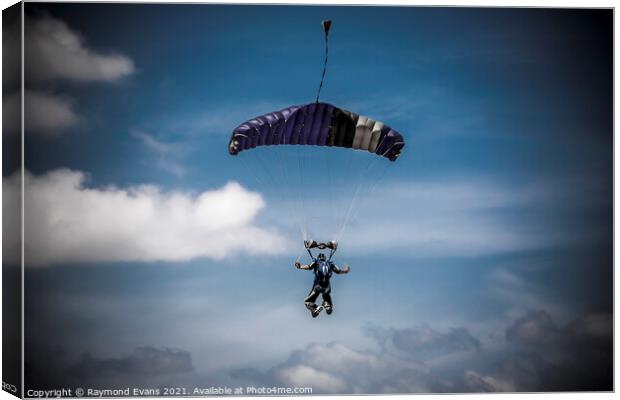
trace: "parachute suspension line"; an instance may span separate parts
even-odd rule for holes
[[[330,218],[335,221],[337,217],[334,197],[335,197],[334,193],[335,189],[338,185],[339,182],[336,182],[332,174],[332,169],[330,166],[330,159],[332,158],[330,152],[324,152],[325,156],[325,161],[324,165],[326,166],[327,170],[328,182],[329,186],[329,197],[331,213]]]
[[[389,166],[389,163],[384,163],[383,167],[382,167],[373,179],[372,177],[373,183],[367,191],[366,197],[371,198],[373,195],[377,187],[382,180]],[[350,219],[351,220],[355,221],[362,207],[360,206],[358,207],[353,207],[353,213]],[[368,169],[370,175],[370,168],[369,170]]]
[[[302,177],[300,173],[301,167],[301,163],[299,159],[299,148],[294,148],[297,153],[296,162],[299,166],[296,168],[298,176],[295,189],[296,191],[296,196],[297,210],[296,217],[298,221],[300,232],[300,236],[301,234],[303,240],[306,240],[306,235],[304,227],[303,218],[303,207],[301,206],[302,200],[302,196],[300,186],[300,184],[303,188],[303,184],[301,182]]]
[[[302,231],[301,222],[296,216],[298,215],[298,209],[297,211],[295,205],[298,201],[294,198],[297,196],[297,191],[294,190],[292,184],[292,179],[289,174],[288,159],[287,157],[288,153],[285,149],[287,149],[287,146],[277,147],[274,150],[275,155],[277,155],[282,181],[274,185],[274,187],[284,187],[284,196],[280,196],[280,201],[286,203],[287,212],[289,213],[290,218],[295,220],[301,232]],[[284,123],[286,123],[285,119]]]
[[[348,210],[351,206],[352,198],[350,202],[344,206],[343,213],[341,216],[340,223],[338,227],[336,240],[340,240],[340,236],[343,228]],[[346,163],[344,169],[344,176],[350,176],[353,172],[352,160],[353,158],[353,152],[349,150]],[[344,185],[344,182],[341,183]]]
[[[301,205],[301,212],[299,212],[300,218],[300,227],[302,238],[304,241],[308,239],[307,234],[307,222],[305,217],[306,213],[303,190],[305,187],[303,166],[301,153],[299,147],[299,145],[295,145],[297,149],[298,170],[300,178],[301,185],[297,185],[298,187],[299,197]]]
[[[264,148],[259,148],[252,152],[255,163],[249,168],[256,177],[262,187],[278,190],[283,186],[285,191],[287,190],[284,178],[284,174],[278,172],[278,163],[273,163],[269,155]],[[276,201],[282,201],[282,195],[278,195]],[[280,162],[280,167],[285,169],[284,163]],[[262,133],[258,132],[259,137],[262,137]],[[261,175],[265,179],[260,179]]]
[[[354,212],[354,210],[360,196],[360,192],[364,176],[368,176],[372,168],[375,164],[377,158],[373,158],[366,166],[367,167],[360,172],[356,189],[353,197],[349,205],[339,232],[337,241],[340,241],[341,238],[346,229],[348,224],[351,219],[352,212],[357,216],[357,211]]]
[[[328,60],[328,38],[329,30],[331,26],[331,20],[323,20],[322,25],[324,30],[325,46],[325,55],[323,69],[321,78],[316,97],[316,103],[318,103],[326,72],[326,68]]]
[[[352,218],[351,217],[353,213],[358,214],[355,211],[358,201],[360,197],[360,192],[362,188],[362,180],[360,175],[354,195],[350,203],[347,211],[344,218],[340,231],[338,235],[338,241],[341,239],[348,225]],[[375,161],[369,163],[363,175],[367,175],[371,168]]]
[[[258,149],[254,152],[258,162],[258,166],[255,167],[259,174],[267,177],[264,182],[266,188],[267,187],[274,188],[278,188],[279,185],[277,181],[278,179],[271,172],[270,167],[269,169],[270,161],[264,151],[260,151],[264,149]]]
[[[269,181],[268,184],[270,183],[272,187],[278,187],[278,182],[277,184],[276,179],[270,172],[268,167],[268,155],[264,154],[263,149],[259,149],[255,153],[259,161],[259,167],[262,171],[261,175],[267,176]],[[262,137],[262,135],[259,131],[259,137]]]
[[[337,241],[340,241],[347,225],[349,221],[352,210],[355,204],[360,192],[361,186],[361,178],[357,184],[354,194],[348,206],[347,210],[345,214],[337,236]]]
[[[249,163],[250,162],[245,159],[245,156],[240,156],[239,159],[241,162],[245,170],[251,170],[254,177],[257,182],[262,186],[266,186],[266,182],[264,180],[260,178],[259,174],[256,169],[256,168],[252,167]]]
[[[280,200],[283,201],[287,204],[287,207],[290,218],[295,219],[301,234],[302,230],[301,222],[297,215],[298,213],[294,204],[299,200],[294,197],[298,196],[298,191],[293,189],[294,187],[292,178],[290,177],[288,164],[287,153],[285,153],[285,149],[289,147],[283,147],[279,149],[274,149],[274,152],[278,155],[280,166],[282,167],[283,185],[286,193],[284,198]]]

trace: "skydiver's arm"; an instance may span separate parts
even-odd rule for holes
[[[349,266],[345,264],[345,265],[342,269],[337,266],[338,265],[333,264],[332,266],[332,270],[337,274],[345,274],[349,273],[350,269],[350,267]]]
[[[314,268],[314,262],[310,264],[306,265],[302,265],[301,263],[297,262],[296,261],[295,266],[297,269],[306,270],[310,270]]]

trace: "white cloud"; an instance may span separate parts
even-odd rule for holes
[[[576,245],[601,239],[600,228],[596,221],[579,223],[580,229],[576,230],[561,224],[577,221],[578,213],[585,209],[602,206],[598,182],[569,187],[578,189],[568,190],[564,182],[537,182],[522,186],[502,184],[479,178],[443,179],[425,181],[379,184],[373,192],[368,194],[371,188],[364,188],[342,235],[338,236],[338,227],[356,188],[338,186],[335,190],[343,193],[335,201],[335,212],[331,212],[332,207],[328,198],[331,189],[327,188],[324,196],[304,202],[302,211],[305,216],[331,215],[321,227],[329,234],[321,236],[340,239],[340,250],[366,254],[376,252],[395,251],[399,254],[420,257],[467,257],[506,252],[542,249],[557,245]],[[318,226],[307,219],[306,224],[309,231]],[[563,211],[568,217],[561,219],[556,216]],[[584,192],[593,193],[593,197],[578,194]],[[290,209],[302,208],[294,203]],[[279,209],[288,209],[283,205]]]
[[[132,131],[132,136],[138,139],[150,150],[162,155],[170,153],[172,149],[171,145],[162,141],[147,133],[140,131]]]
[[[287,361],[273,368],[269,373],[271,377],[277,384],[284,385],[307,386],[313,388],[315,392],[324,393],[349,393],[358,394],[381,393],[409,393],[432,392],[438,383],[424,364],[413,360],[408,360],[383,353],[377,353],[354,350],[345,345],[338,343],[321,344],[315,343],[302,350],[294,351]],[[325,380],[326,372],[331,379]]]
[[[238,102],[231,104],[224,104],[217,107],[206,110],[202,106],[194,109],[182,109],[175,113],[175,119],[170,119],[165,113],[160,119],[155,116],[151,119],[149,129],[161,128],[162,127],[168,131],[181,132],[187,138],[199,138],[204,141],[204,134],[220,134],[226,136],[230,136],[234,128],[243,122],[270,111],[276,111],[284,108],[290,106],[290,103],[279,101],[261,101],[257,102],[248,102],[241,104]]]
[[[573,316],[565,300],[559,301],[550,296],[546,287],[539,282],[525,278],[516,272],[531,269],[544,269],[549,267],[545,264],[534,263],[530,260],[523,262],[510,262],[502,264],[488,274],[485,289],[492,297],[494,302],[506,307],[501,320],[503,324],[514,320],[534,309],[544,309],[556,320],[564,322],[570,320]],[[495,331],[494,337],[504,336]]]
[[[168,143],[159,139],[152,135],[141,131],[134,131],[130,134],[142,143],[146,149],[155,155],[157,159],[155,165],[160,169],[179,177],[183,177],[187,171],[180,163],[174,161],[174,157],[184,152],[184,150],[180,144]]]
[[[26,18],[27,27],[25,40],[26,44],[26,52],[25,56],[28,61],[26,75],[28,80],[43,81],[58,79],[66,79],[78,81],[112,81],[133,73],[135,68],[132,60],[124,55],[111,53],[105,54],[94,51],[86,47],[84,41],[80,34],[69,28],[64,21],[48,16],[37,18]]]
[[[331,374],[325,371],[321,371],[309,366],[301,365],[298,365],[277,371],[276,375],[278,379],[287,385],[293,387],[302,387],[309,382],[312,382],[313,388],[315,390],[319,390],[323,392],[330,392],[335,393],[342,392],[347,386],[346,382],[342,379]]]
[[[168,172],[177,177],[181,177],[185,176],[187,172],[186,168],[181,165],[180,164],[163,159],[161,159],[156,162],[157,167],[164,171]]]
[[[126,56],[118,54],[101,54],[86,47],[83,38],[63,21],[48,16],[34,18],[26,17],[25,57],[28,61],[25,67],[26,88],[24,100],[25,116],[25,129],[30,132],[53,134],[61,133],[64,129],[77,123],[79,118],[68,98],[41,89],[46,83],[61,79],[83,82],[92,81],[113,81],[133,73],[135,68],[132,60]],[[13,134],[19,133],[21,122],[20,116],[21,99],[18,91],[3,100],[3,113],[6,117],[4,128]]]
[[[519,264],[509,264],[500,267],[490,273],[488,278],[489,282],[488,290],[498,301],[507,303],[510,307],[506,314],[510,319],[514,319],[525,312],[529,309],[546,308],[555,310],[554,314],[561,314],[561,308],[551,304],[549,300],[544,297],[545,292],[538,287],[535,282],[528,281],[510,271],[520,267],[524,267]]]
[[[513,392],[517,390],[512,382],[503,380],[492,376],[483,376],[471,370],[466,370],[464,374],[464,384],[467,391],[476,392]]]
[[[155,186],[86,188],[86,174],[61,168],[38,177],[26,172],[25,183],[26,262],[30,267],[60,263],[132,261],[182,261],[200,257],[221,259],[243,253],[255,254],[276,253],[285,247],[285,239],[276,232],[256,226],[253,221],[266,204],[260,194],[250,192],[235,182],[230,182],[220,188],[195,195],[173,191],[165,193]],[[3,192],[9,196],[20,189],[19,175],[15,174],[3,182]]]
[[[71,104],[64,98],[48,93],[30,90],[26,90],[24,99],[25,113],[24,119],[25,123],[25,129],[28,131],[36,131],[50,133],[55,133],[74,124],[78,121],[78,117],[72,108]],[[18,100],[20,96],[16,96]]]

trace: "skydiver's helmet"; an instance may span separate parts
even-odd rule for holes
[[[318,260],[322,261],[326,261],[326,257],[324,253],[319,253],[317,257]]]

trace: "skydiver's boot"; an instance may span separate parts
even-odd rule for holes
[[[306,303],[306,307],[310,310],[312,317],[315,318],[319,315],[323,308],[322,306],[317,306],[316,304],[312,303]]]
[[[325,309],[326,313],[330,316],[333,311],[332,306],[329,302],[325,301],[323,301],[323,303],[322,308]]]

